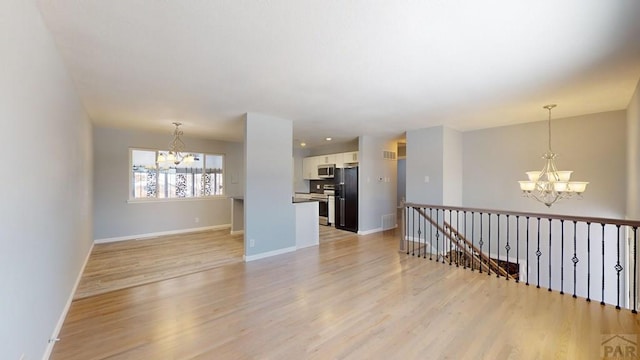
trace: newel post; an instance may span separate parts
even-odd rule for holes
[[[406,226],[406,207],[404,198],[403,198],[399,207],[400,210],[401,208],[401,223],[400,228],[399,251],[402,252],[406,252],[407,250],[406,246],[407,244],[407,239],[406,232],[407,230],[405,224]]]

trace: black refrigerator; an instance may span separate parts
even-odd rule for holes
[[[336,168],[334,177],[335,181],[335,228],[354,232],[358,232],[358,166],[353,167]]]

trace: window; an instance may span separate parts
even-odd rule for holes
[[[199,198],[224,195],[224,183],[223,174],[224,156],[217,154],[194,154],[195,160],[191,164],[156,163],[158,151],[151,150],[130,149],[131,171],[131,186],[130,199],[164,199],[187,198]]]

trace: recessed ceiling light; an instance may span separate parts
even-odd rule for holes
[[[305,147],[306,145],[306,143],[305,142],[301,142],[300,145],[301,147]]]
[[[325,141],[326,139],[326,141],[330,141],[333,139],[330,137],[326,137]]]

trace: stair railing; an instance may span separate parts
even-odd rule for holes
[[[492,270],[495,272],[499,272],[503,276],[509,276],[507,272],[489,257],[480,251],[468,240],[447,222],[443,221],[441,225],[435,221],[421,209],[417,208],[416,210],[430,225],[435,227],[448,239],[450,244],[452,244],[452,249],[458,251],[462,251],[464,255],[473,259],[472,264],[478,264],[481,272],[484,268],[489,274]],[[449,264],[453,265],[453,256],[449,253]],[[438,257],[444,263],[445,261],[445,255]],[[455,265],[459,266],[459,262],[457,260]],[[463,266],[466,266],[466,261]]]
[[[572,296],[600,300],[601,305],[612,304],[618,309],[625,306],[637,314],[638,302],[638,256],[637,251],[640,221],[521,212],[485,209],[404,203],[402,209],[400,252],[416,257],[428,258],[437,262],[460,266],[517,282],[523,282],[527,285],[535,284],[537,288],[546,287],[549,291],[570,292]]]

